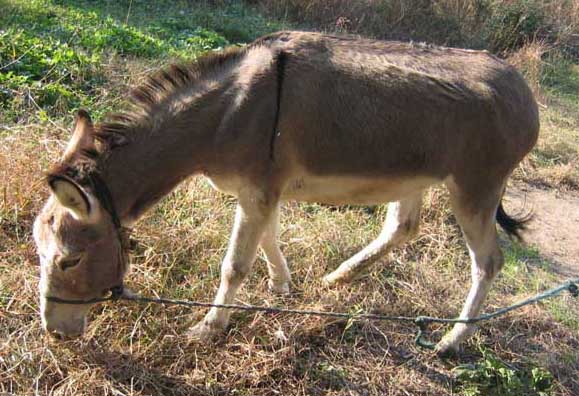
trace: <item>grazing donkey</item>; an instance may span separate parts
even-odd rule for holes
[[[41,262],[40,299],[43,326],[50,332],[71,336],[82,334],[90,305],[72,305],[46,300],[50,296],[65,299],[91,299],[120,284],[127,269],[122,228],[129,225],[188,176],[202,174],[216,189],[239,198],[230,243],[221,268],[221,281],[214,303],[231,304],[239,287],[251,269],[259,244],[268,260],[269,288],[278,293],[289,293],[290,272],[277,243],[279,204],[285,200],[312,201],[333,204],[375,204],[391,201],[384,228],[375,240],[324,278],[328,285],[349,281],[396,246],[408,240],[417,232],[423,191],[429,186],[444,183],[450,192],[452,208],[466,238],[472,262],[472,285],[460,316],[467,319],[478,314],[492,282],[504,263],[497,241],[496,221],[510,234],[517,235],[523,223],[506,215],[500,203],[508,176],[536,142],[539,128],[538,109],[530,89],[516,69],[485,52],[300,32],[280,32],[261,38],[247,46],[204,57],[187,66],[173,66],[150,77],[133,92],[132,109],[94,127],[87,112],[79,111],[72,138],[60,162],[47,175],[51,196],[33,226]],[[191,332],[202,340],[224,330],[231,312],[212,308]],[[475,330],[473,325],[459,324],[437,345],[440,353],[453,352]]]

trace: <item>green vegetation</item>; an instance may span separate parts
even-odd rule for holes
[[[539,367],[518,368],[499,359],[489,350],[481,349],[482,359],[478,362],[474,364],[461,365],[454,369],[459,387],[463,396],[544,396],[549,395],[552,387],[552,375],[547,371]]]
[[[66,114],[79,107],[91,108],[99,114],[98,96],[107,79],[107,63],[112,56],[163,61],[193,59],[207,51],[218,50],[228,45],[251,41],[262,34],[279,29],[281,25],[271,22],[248,10],[238,2],[230,2],[217,9],[206,6],[192,6],[186,2],[158,1],[154,2],[132,1],[130,10],[125,3],[110,2],[33,0],[25,2],[2,0],[0,6],[3,10],[0,16],[0,87],[0,108],[4,111],[1,119],[17,121],[31,110],[46,118],[46,113],[52,117]]]
[[[542,256],[537,248],[522,245],[518,243],[513,243],[504,249],[505,261],[505,265],[502,271],[497,287],[502,287],[509,290],[514,294],[520,295],[525,294],[530,295],[535,294],[545,289],[558,282],[558,276],[552,272],[552,267],[550,262]],[[576,317],[576,312],[568,307],[568,301],[563,298],[556,298],[558,299],[547,300],[541,303],[553,317],[557,321],[574,330],[579,330],[579,322]],[[563,297],[568,297],[565,293]]]
[[[535,0],[525,0],[516,2],[480,2],[486,6],[486,10],[480,13],[486,16],[482,29],[485,46],[494,53],[503,53],[517,49],[541,35],[544,34],[549,27],[546,20],[545,11],[541,6],[540,2]]]
[[[544,89],[551,94],[555,96],[563,97],[571,103],[575,104],[579,103],[579,64],[563,57],[554,55],[556,56],[547,59],[543,83]]]

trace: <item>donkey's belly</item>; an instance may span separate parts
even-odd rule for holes
[[[292,179],[282,194],[282,200],[289,200],[315,202],[339,205],[344,204],[351,204],[366,205],[397,201],[420,191],[432,185],[442,182],[442,180],[427,177],[367,178],[344,176],[336,176],[324,177],[307,175]]]

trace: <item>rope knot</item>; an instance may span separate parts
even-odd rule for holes
[[[431,321],[429,317],[425,316],[417,316],[414,321],[417,326],[421,328],[425,328]]]
[[[434,349],[435,344],[429,341],[424,339],[424,333],[426,332],[428,324],[432,322],[431,318],[424,316],[417,316],[414,321],[414,322],[419,328],[416,334],[415,339],[415,343],[419,346],[423,348],[430,349]]]
[[[569,291],[573,297],[578,297],[579,295],[579,289],[577,285],[575,283],[571,282],[570,281],[568,288]]]

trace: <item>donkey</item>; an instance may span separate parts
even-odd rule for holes
[[[467,241],[472,264],[472,284],[460,316],[466,319],[478,315],[492,282],[504,263],[497,239],[496,222],[510,234],[517,236],[524,222],[508,216],[500,205],[508,176],[536,143],[539,128],[538,109],[530,89],[515,68],[485,52],[292,31],[268,35],[245,47],[208,55],[188,65],[173,65],[153,75],[133,91],[130,109],[94,126],[86,111],[78,111],[71,139],[59,163],[48,172],[47,182],[52,195],[34,222],[34,235],[41,263],[40,302],[43,327],[49,332],[71,337],[82,334],[91,304],[75,305],[55,302],[49,298],[85,300],[100,296],[121,283],[127,269],[123,228],[131,224],[189,175],[204,175],[216,189],[238,198],[232,235],[221,269],[221,280],[214,303],[232,303],[261,246],[267,259],[270,290],[288,294],[292,275],[277,243],[279,204],[288,200],[361,205],[390,202],[382,233],[371,243],[324,278],[328,285],[350,281],[392,249],[414,236],[418,229],[423,190],[435,184],[444,184],[449,190],[453,212]],[[214,308],[190,331],[194,337],[205,340],[224,330],[231,314],[228,310]],[[453,353],[475,329],[474,325],[457,324],[437,345],[439,354]]]

